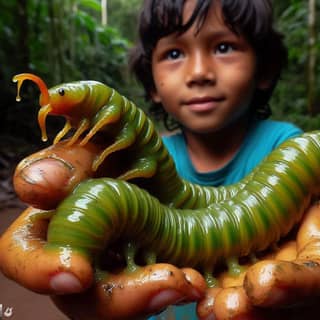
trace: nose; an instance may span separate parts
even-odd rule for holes
[[[197,53],[191,57],[188,65],[187,66],[188,70],[187,71],[187,76],[186,80],[188,86],[201,85],[209,85],[214,84],[216,80],[216,76],[212,59],[212,57],[201,53]]]

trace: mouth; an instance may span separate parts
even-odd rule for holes
[[[184,105],[190,110],[194,112],[208,112],[214,110],[218,107],[219,103],[225,100],[221,97],[196,97],[191,99],[184,102]]]

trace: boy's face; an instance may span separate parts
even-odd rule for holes
[[[152,56],[152,68],[155,86],[155,90],[152,94],[153,100],[162,104],[166,111],[174,117],[185,129],[200,133],[208,133],[220,130],[237,120],[247,111],[254,92],[257,86],[263,86],[256,81],[256,56],[254,50],[244,37],[236,35],[224,23],[219,2],[215,1],[208,14],[206,20],[197,34],[195,24],[182,35],[173,34],[159,39]],[[187,0],[184,9],[184,20],[187,21],[193,11],[196,0]]]

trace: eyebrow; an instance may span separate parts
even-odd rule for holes
[[[223,28],[221,28],[217,30],[212,30],[214,31],[209,30],[207,36],[219,39],[219,38],[230,37],[230,36],[234,37],[238,39],[241,38],[241,34],[237,34],[227,27]],[[181,34],[177,32],[170,34],[159,39],[158,43],[161,42],[161,44],[166,45],[171,45],[176,43],[177,39],[182,38],[184,37],[185,33]],[[194,36],[198,36],[198,32],[197,34],[195,31]],[[188,32],[189,30],[185,31]]]

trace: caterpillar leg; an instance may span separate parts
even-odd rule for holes
[[[130,146],[134,143],[136,137],[135,136],[135,132],[133,128],[129,125],[125,125],[122,129],[118,135],[115,142],[102,151],[102,153],[94,160],[93,165],[93,170],[96,171],[100,165],[106,158],[108,155],[116,151],[124,149]],[[81,141],[80,145],[83,145]]]
[[[72,127],[70,121],[67,120],[63,128],[58,133],[55,137],[53,143],[53,144],[57,144],[71,129]]]
[[[227,258],[228,273],[229,271],[230,275],[237,276],[241,274],[245,269],[245,267],[241,266],[239,263],[237,258],[229,258],[228,260]]]
[[[95,124],[83,139],[79,145],[83,146],[99,131],[109,124],[114,123],[116,123],[120,118],[122,109],[122,105],[117,103],[115,104],[108,105],[103,107],[96,116],[97,120]]]
[[[68,142],[68,146],[70,146],[74,144],[87,129],[89,129],[90,123],[90,121],[89,120],[85,118],[86,119],[81,120],[79,125],[76,131],[72,137]],[[55,141],[54,142],[55,144]]]
[[[93,172],[93,161],[99,156],[106,146],[95,143],[89,142],[84,146],[80,146],[78,141],[69,146],[68,140],[64,140],[47,148],[34,153],[23,159],[16,168],[13,180],[15,191],[19,198],[24,202],[31,206],[46,210],[54,209],[73,189],[80,181],[88,178],[105,176],[118,177],[118,179],[127,180],[140,177],[149,178],[154,176],[158,167],[158,163],[156,159],[152,157],[139,157],[135,160],[131,157],[128,164],[124,164],[120,155],[115,155],[112,159],[109,156],[99,167],[98,171]]]
[[[132,164],[130,169],[118,177],[118,179],[124,180],[128,180],[136,178],[148,178],[152,177],[156,173],[157,167],[157,162],[153,157],[149,157],[147,158],[143,158],[139,159]]]

